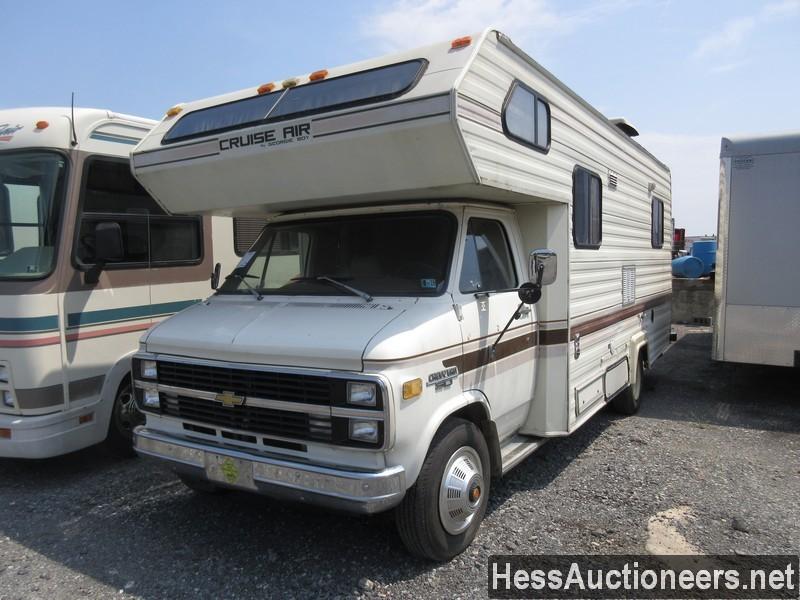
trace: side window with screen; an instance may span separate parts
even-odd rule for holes
[[[581,167],[576,167],[573,176],[573,240],[576,248],[591,249],[599,249],[602,241],[602,182],[599,176]]]
[[[511,89],[503,109],[502,119],[504,131],[507,136],[523,144],[544,152],[549,151],[550,141],[550,108],[548,103],[535,92],[520,82],[516,80],[512,85]]]
[[[662,248],[664,243],[664,202],[654,196],[651,203],[651,246],[654,248]]]
[[[253,245],[266,225],[266,220],[258,218],[247,218],[237,217],[233,219],[234,243],[234,249],[237,256],[243,256]]]
[[[196,263],[202,259],[202,220],[198,216],[168,216],[132,176],[127,161],[108,160],[95,158],[90,160],[84,172],[75,256],[76,262],[83,267],[95,264],[95,227],[102,222],[117,222],[122,230],[124,257],[110,266],[120,268],[141,268],[151,264],[155,266],[167,266]]]
[[[468,224],[459,288],[462,293],[475,293],[515,288],[517,284],[516,274],[507,236],[501,222],[479,218],[471,218]]]

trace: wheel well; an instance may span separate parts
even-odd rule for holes
[[[500,450],[499,439],[495,423],[491,419],[487,409],[481,402],[472,402],[447,417],[440,427],[449,421],[458,418],[466,420],[477,426],[482,433],[487,443],[489,450],[491,462],[491,472],[493,477],[499,477],[502,473],[502,460]]]
[[[133,389],[132,372],[129,371],[122,377],[118,386],[115,393],[114,400],[118,397],[121,391],[126,384],[130,384]]]
[[[640,348],[639,353],[642,359],[644,368],[646,369],[649,368],[649,363],[648,350],[647,343]]]

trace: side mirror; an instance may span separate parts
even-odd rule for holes
[[[555,281],[557,274],[557,256],[555,252],[549,249],[538,249],[531,252],[529,256],[529,281],[541,286],[551,285]]]
[[[86,273],[84,277],[85,284],[94,284],[98,283],[100,274],[107,263],[112,262],[120,261],[124,259],[124,251],[122,234],[120,224],[116,222],[99,222],[95,227],[94,233],[95,253],[95,264]]]
[[[555,281],[557,273],[557,257],[556,253],[548,249],[538,249],[530,253],[529,260],[529,281],[521,285],[518,290],[519,300],[525,304],[535,304],[541,299],[542,291],[542,286],[551,284]]]
[[[211,275],[211,290],[218,290],[219,282],[221,274],[221,263],[216,263],[213,271]]]

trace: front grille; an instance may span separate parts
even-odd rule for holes
[[[181,396],[177,397],[161,393],[161,412],[166,415],[231,429],[283,437],[331,442],[331,421],[329,417],[298,412],[284,411],[246,405],[227,408],[218,402]]]
[[[232,368],[158,361],[158,383],[167,385],[217,393],[228,391],[238,395],[275,400],[300,402],[328,406],[332,403],[333,384],[329,377],[249,370]]]

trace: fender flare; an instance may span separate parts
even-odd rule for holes
[[[405,460],[406,484],[409,487],[415,483],[431,445],[434,437],[446,420],[462,409],[476,404],[482,407],[489,423],[493,424],[491,409],[487,398],[480,390],[464,390],[440,406],[436,410],[427,421],[424,428],[417,437],[417,451],[410,454]],[[487,437],[487,444],[490,448],[490,454],[493,453],[491,442]],[[424,452],[419,451],[423,448]]]
[[[647,338],[645,332],[641,331],[632,337],[629,347],[629,381],[632,386],[635,382],[635,378],[638,372],[637,363],[641,350],[647,346]]]

